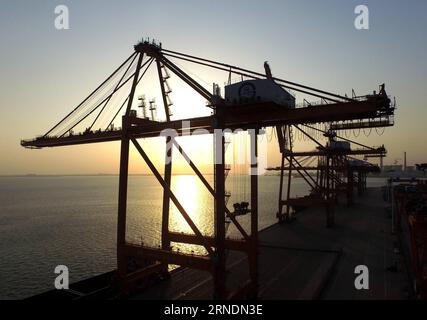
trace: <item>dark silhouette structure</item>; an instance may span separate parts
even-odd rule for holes
[[[298,130],[315,123],[333,123],[332,130],[339,130],[349,126],[391,126],[394,107],[383,88],[380,93],[350,98],[271,76],[271,69],[266,65],[266,74],[256,72],[215,61],[165,49],[158,43],[142,41],[134,47],[134,53],[77,107],[44,135],[34,139],[21,141],[22,146],[29,148],[42,148],[116,141],[121,142],[117,237],[117,284],[123,294],[129,293],[137,282],[154,275],[167,276],[167,266],[172,264],[209,271],[214,279],[214,298],[220,299],[257,297],[258,282],[258,174],[252,174],[250,178],[250,202],[238,203],[233,213],[227,208],[225,182],[228,169],[224,162],[225,143],[223,129],[241,129],[250,131],[251,153],[250,167],[256,172],[258,165],[258,134],[262,128],[273,127],[277,131],[280,149],[282,155],[280,196],[282,194],[284,171],[306,173],[308,169],[298,164],[297,155],[292,150],[291,127]],[[198,228],[171,189],[172,161],[166,161],[163,176],[157,169],[144,148],[138,142],[139,138],[157,137],[165,129],[175,129],[178,135],[200,129],[205,129],[206,134],[214,134],[214,186],[210,184],[174,137],[169,135],[165,140],[166,156],[168,160],[177,149],[212,196],[214,200],[214,236],[205,236]],[[129,152],[131,144],[135,147],[163,189],[161,245],[158,249],[142,244],[131,244],[126,241],[126,222]],[[321,99],[319,103],[296,108],[284,108],[273,102],[247,101],[243,104],[226,105],[217,88],[212,94],[171,60],[185,61],[249,79],[270,79],[283,88]],[[312,154],[323,159],[315,169],[323,175],[313,186],[317,191],[318,202],[327,207],[328,219],[332,219],[332,202],[334,186],[340,185],[336,177],[346,165],[347,156],[357,153],[329,150],[323,146]],[[176,120],[171,117],[170,87],[167,83],[170,73],[177,76],[208,102],[207,106],[212,109],[212,115]],[[150,66],[156,67],[161,91],[164,120],[155,119],[155,115],[138,117],[134,103],[137,88]],[[230,290],[227,286],[227,250],[241,251],[247,258],[250,278],[237,290]],[[192,230],[192,234],[175,233],[169,230],[170,201],[174,204]],[[206,255],[199,255],[173,251],[170,246],[172,242],[192,244],[201,246],[205,249]],[[226,239],[226,220],[230,220],[240,233],[241,239]],[[279,200],[279,219],[283,219],[282,207],[287,205],[286,214],[293,203],[289,196],[291,179],[288,178],[288,200]],[[244,230],[238,219],[239,214],[250,214],[250,230]],[[114,128],[114,120],[122,114],[122,128]],[[357,154],[384,152],[367,148]],[[286,158],[290,162],[289,168],[285,169],[284,162]],[[191,124],[182,129],[182,120]],[[100,127],[101,119],[107,120],[104,127]],[[82,133],[75,133],[80,125]],[[149,104],[155,109],[155,101]],[[118,99],[125,92],[123,100]]]

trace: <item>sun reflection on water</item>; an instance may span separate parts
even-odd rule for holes
[[[185,175],[179,175],[172,178],[171,188],[180,203],[202,234],[207,235],[212,235],[213,231],[213,198],[197,176]],[[170,225],[169,230],[177,232],[182,232],[192,234],[194,233],[181,213],[171,201]],[[172,246],[176,249],[184,252],[207,253],[203,247],[195,245],[181,244],[173,243]]]

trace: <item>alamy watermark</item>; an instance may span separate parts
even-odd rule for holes
[[[214,149],[214,164],[221,164],[224,160],[224,164],[228,164],[225,158],[223,144],[221,140],[233,135],[242,134],[246,130],[248,136],[249,142],[248,148],[240,146],[236,147],[236,152],[232,152],[230,155],[232,159],[227,158],[230,164],[244,165],[249,164],[248,173],[250,175],[261,175],[265,173],[267,165],[268,144],[267,139],[260,139],[258,138],[264,134],[264,130],[248,129],[247,130],[239,129],[213,129]],[[175,129],[169,128],[161,131],[160,136],[167,138],[167,151],[174,147],[174,139],[179,136],[187,136],[208,135],[213,133],[205,129],[199,129],[191,130],[190,121],[182,121],[181,134]],[[166,163],[170,163],[173,157],[166,157]],[[247,140],[243,139],[242,143],[247,145]],[[188,164],[190,159],[185,159]],[[255,165],[253,168],[250,164]],[[232,144],[230,147],[234,147]]]
[[[59,5],[55,7],[54,12],[55,14],[54,25],[57,30],[68,30],[70,29],[69,10],[67,6],[65,5]]]
[[[267,139],[259,139],[257,138],[265,132],[263,130],[249,129],[245,130],[241,129],[213,129],[214,145],[214,164],[222,164],[225,155],[222,153],[226,151],[223,150],[221,140],[226,138],[227,135],[242,134],[243,131],[246,131],[250,140],[248,148],[240,146],[237,151],[232,153],[231,163],[239,165],[252,164],[257,166],[249,166],[248,173],[250,175],[261,175],[265,173],[265,169],[267,166],[267,147],[268,149]],[[162,137],[171,138],[170,139],[167,145],[167,151],[174,147],[173,140],[179,136],[195,136],[203,134],[210,134],[211,132],[205,129],[196,129],[192,131],[191,129],[190,121],[182,121],[181,135],[177,130],[171,128],[162,130],[159,135]],[[172,157],[166,157],[166,163],[170,163]],[[190,159],[185,159],[188,164]],[[227,164],[225,159],[224,164]]]
[[[369,30],[369,10],[368,6],[364,5],[359,5],[355,7],[354,12],[356,15],[356,17],[354,21],[354,25],[357,30]]]
[[[55,278],[54,285],[57,290],[68,290],[69,288],[69,270],[67,266],[63,265],[59,265],[55,267],[54,273],[59,275]]]
[[[354,286],[356,290],[369,290],[369,270],[367,266],[365,265],[359,265],[355,267],[354,273],[357,274],[357,275],[354,281]]]
[[[54,10],[55,16],[54,25],[57,30],[69,30],[70,28],[69,10],[68,6],[62,4],[56,6]],[[369,30],[369,9],[367,5],[360,4],[356,6],[353,13],[357,15],[356,16],[354,22],[354,27],[358,30]]]

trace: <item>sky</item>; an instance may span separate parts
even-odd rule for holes
[[[427,2],[423,0],[398,1],[392,0],[256,1],[252,0],[216,1],[189,0],[161,1],[111,1],[105,0],[43,1],[1,0],[0,5],[0,138],[0,175],[27,174],[77,174],[118,173],[120,146],[118,142],[37,150],[28,150],[20,147],[20,140],[31,138],[44,133],[72,109],[132,52],[134,44],[143,37],[155,38],[162,42],[164,48],[224,62],[257,71],[263,72],[263,62],[268,60],[275,76],[340,94],[350,94],[353,88],[357,94],[368,94],[377,89],[379,84],[385,83],[388,94],[396,97],[398,105],[394,127],[386,129],[381,137],[374,130],[368,138],[362,133],[356,141],[371,145],[385,145],[388,151],[385,164],[402,163],[403,151],[407,152],[409,165],[427,161],[424,132],[427,113],[424,95],[427,90],[427,43],[424,38],[427,27]],[[177,117],[208,112],[200,99],[188,96],[182,84],[173,85],[174,113]],[[209,144],[200,137],[198,142],[182,141],[184,146],[199,146],[190,152],[203,170],[209,170]],[[69,8],[70,30],[56,30],[55,25],[55,7],[63,4]],[[354,27],[355,7],[362,4],[369,8],[369,30],[358,30]],[[164,149],[158,139],[141,142],[155,162],[162,164]],[[147,170],[133,149],[131,153],[131,173],[146,173]],[[193,72],[209,90],[209,75],[196,68]],[[278,165],[278,155],[272,151],[268,158],[269,165]],[[185,172],[184,165],[180,163],[175,172]],[[215,75],[219,83],[227,81]]]

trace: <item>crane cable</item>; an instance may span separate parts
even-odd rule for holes
[[[67,127],[67,129],[62,133],[61,137],[65,135],[69,130],[71,130],[91,114],[118,91],[124,87],[133,77],[136,71],[122,83],[120,83],[113,89],[112,85],[114,85],[114,81],[117,76],[117,72],[115,77],[112,77],[105,83],[112,87],[107,87],[105,91],[97,101],[96,100],[95,106],[91,104],[87,110],[82,110],[80,108],[79,112],[84,111],[78,118],[73,121],[71,126]],[[136,64],[132,69],[136,69]],[[146,63],[140,67],[142,68]]]

